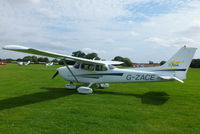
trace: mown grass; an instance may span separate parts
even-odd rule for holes
[[[10,64],[5,66],[0,66],[0,133],[5,134],[33,134],[42,133],[53,134],[57,133],[82,134],[130,134],[151,134],[200,134],[200,69],[189,69],[188,78],[184,84],[176,82],[142,83],[116,84],[110,84],[109,89],[95,89],[93,94],[87,95],[78,94],[75,90],[66,90],[64,87],[65,81],[58,76],[53,81],[51,78],[58,66],[44,67],[46,66],[41,65],[19,66],[14,64]]]

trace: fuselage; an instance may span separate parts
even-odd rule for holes
[[[160,81],[164,81],[158,76],[161,74],[154,72],[146,71],[142,71],[131,69],[121,69],[117,68],[109,69],[105,71],[98,71],[92,70],[94,71],[89,70],[85,70],[80,68],[74,68],[73,66],[69,66],[70,70],[72,71],[73,75],[71,73],[66,67],[61,67],[57,69],[59,73],[62,78],[68,81],[77,82],[76,80],[77,78],[78,82],[85,83],[120,83],[139,82],[147,82]],[[74,77],[75,75],[76,79]]]

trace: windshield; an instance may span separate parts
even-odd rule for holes
[[[77,62],[74,64],[74,68],[79,69],[80,65],[81,64]]]

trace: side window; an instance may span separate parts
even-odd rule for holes
[[[88,70],[93,71],[94,69],[94,65],[90,64],[83,64],[85,63],[81,64],[81,68],[85,70]]]
[[[95,70],[98,71],[106,71],[107,69],[108,68],[104,65],[96,65]]]
[[[106,71],[107,69],[108,68],[104,65],[102,65],[102,71]]]
[[[96,65],[96,66],[95,70],[98,71],[102,71],[100,69],[100,65]]]
[[[74,65],[74,68],[79,69],[80,65],[81,64],[76,62]]]

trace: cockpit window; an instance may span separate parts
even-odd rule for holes
[[[104,71],[108,70],[106,66],[104,65],[96,65],[95,70],[98,71]]]
[[[94,69],[94,65],[90,64],[83,64],[85,63],[81,64],[81,68],[85,70],[88,70],[93,71]]]
[[[102,65],[102,71],[104,71],[108,70],[106,66],[104,65]]]
[[[80,65],[81,64],[77,62],[74,64],[74,68],[79,69]]]

